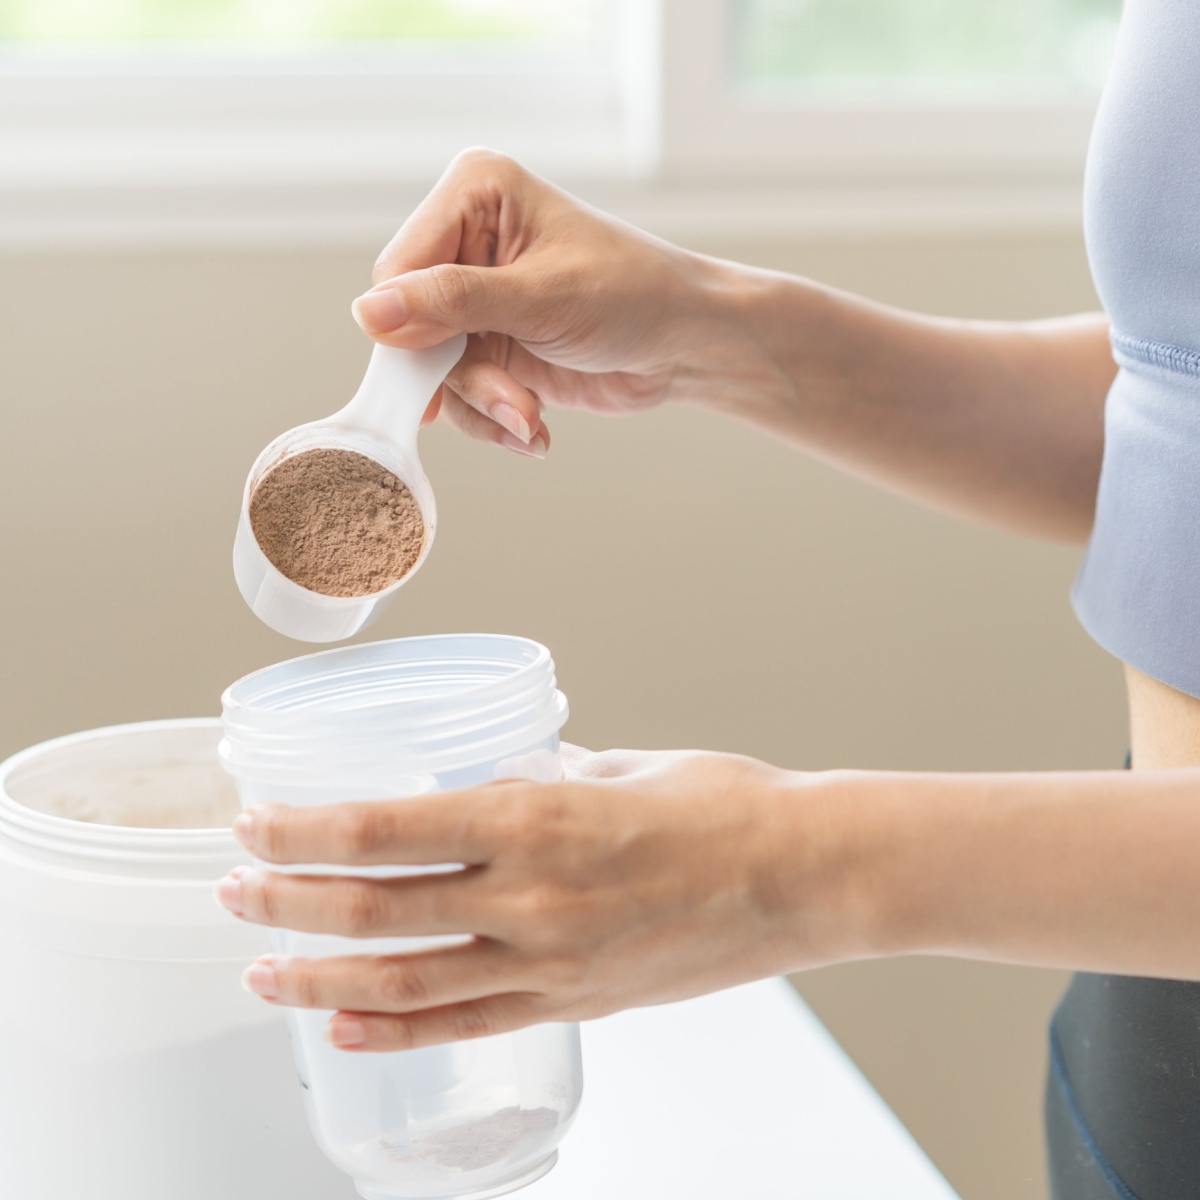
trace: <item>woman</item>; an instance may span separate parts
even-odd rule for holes
[[[1075,968],[1077,975],[1054,1022],[1047,1102],[1051,1171],[1058,1200],[1168,1200],[1200,1194],[1200,387],[1200,7],[1186,0],[1131,0],[1090,156],[1087,195],[1088,250],[1107,314],[1019,324],[953,322],[898,312],[800,279],[692,255],[603,216],[497,155],[474,150],[460,157],[379,258],[375,287],[354,304],[364,331],[390,346],[427,347],[463,330],[478,336],[431,408],[466,433],[540,458],[550,448],[543,404],[627,414],[670,400],[714,409],[942,510],[1018,531],[1090,544],[1076,589],[1076,609],[1091,634],[1127,664],[1133,772],[986,775],[791,772],[726,754],[571,751],[563,784],[505,783],[432,798],[326,810],[255,809],[237,820],[238,836],[267,862],[468,863],[474,871],[381,883],[238,872],[219,887],[223,903],[249,920],[314,931],[379,936],[474,931],[474,943],[406,957],[260,961],[246,975],[251,990],[280,1003],[340,1010],[329,1026],[332,1043],[353,1052],[405,1048],[682,998],[760,977],[851,958],[922,952]]]

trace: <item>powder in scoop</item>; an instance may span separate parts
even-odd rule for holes
[[[421,512],[409,489],[374,460],[351,450],[327,448],[306,451],[285,459],[268,471],[252,492],[249,515],[255,538],[266,556],[283,575],[303,587],[329,596],[362,596],[381,591],[405,576],[419,557],[425,535]]]

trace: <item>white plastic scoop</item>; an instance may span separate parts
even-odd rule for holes
[[[256,459],[246,481],[233,553],[234,571],[240,592],[256,615],[277,632],[302,641],[326,642],[348,638],[362,629],[380,613],[397,590],[422,566],[432,544],[437,523],[433,490],[418,458],[417,439],[421,418],[441,383],[465,351],[466,335],[459,335],[435,347],[414,351],[375,346],[361,387],[346,406],[328,418],[292,428],[272,441]],[[307,589],[284,576],[263,553],[254,535],[249,516],[250,497],[263,476],[278,463],[301,452],[321,448],[353,450],[374,460],[408,486],[421,512],[425,532],[419,556],[406,575],[381,591],[362,596],[329,596]]]

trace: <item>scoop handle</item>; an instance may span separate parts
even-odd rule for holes
[[[362,384],[349,403],[330,418],[331,422],[381,435],[408,450],[414,451],[422,417],[438,388],[465,351],[467,339],[465,334],[460,334],[434,347],[417,350],[399,349],[375,344]]]

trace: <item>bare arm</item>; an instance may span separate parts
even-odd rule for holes
[[[746,338],[761,343],[754,367],[765,375],[761,386],[732,391],[717,402],[732,415],[751,422],[847,470],[944,511],[1021,532],[1078,541],[1090,532],[1102,450],[1104,400],[1115,372],[1103,314],[1021,323],[954,321],[902,312],[794,278],[726,268],[741,275],[735,307],[746,324]]]
[[[856,864],[848,870],[849,895],[860,898],[871,953],[933,953],[1111,973],[1200,980],[1200,890],[1194,853],[1200,842],[1200,770],[977,775],[849,774],[841,779],[853,826]]]
[[[965,517],[1045,536],[1081,540],[1090,528],[1101,453],[1103,401],[1114,370],[1102,316],[1010,324],[939,320],[894,310],[804,280],[694,255],[599,213],[498,155],[475,151],[458,159],[381,255],[374,288],[354,303],[356,317],[370,336],[396,346],[428,346],[462,330],[477,336],[433,407],[466,433],[539,457],[549,448],[548,409],[556,405],[627,414],[667,400],[710,407],[750,423],[864,477]]]

